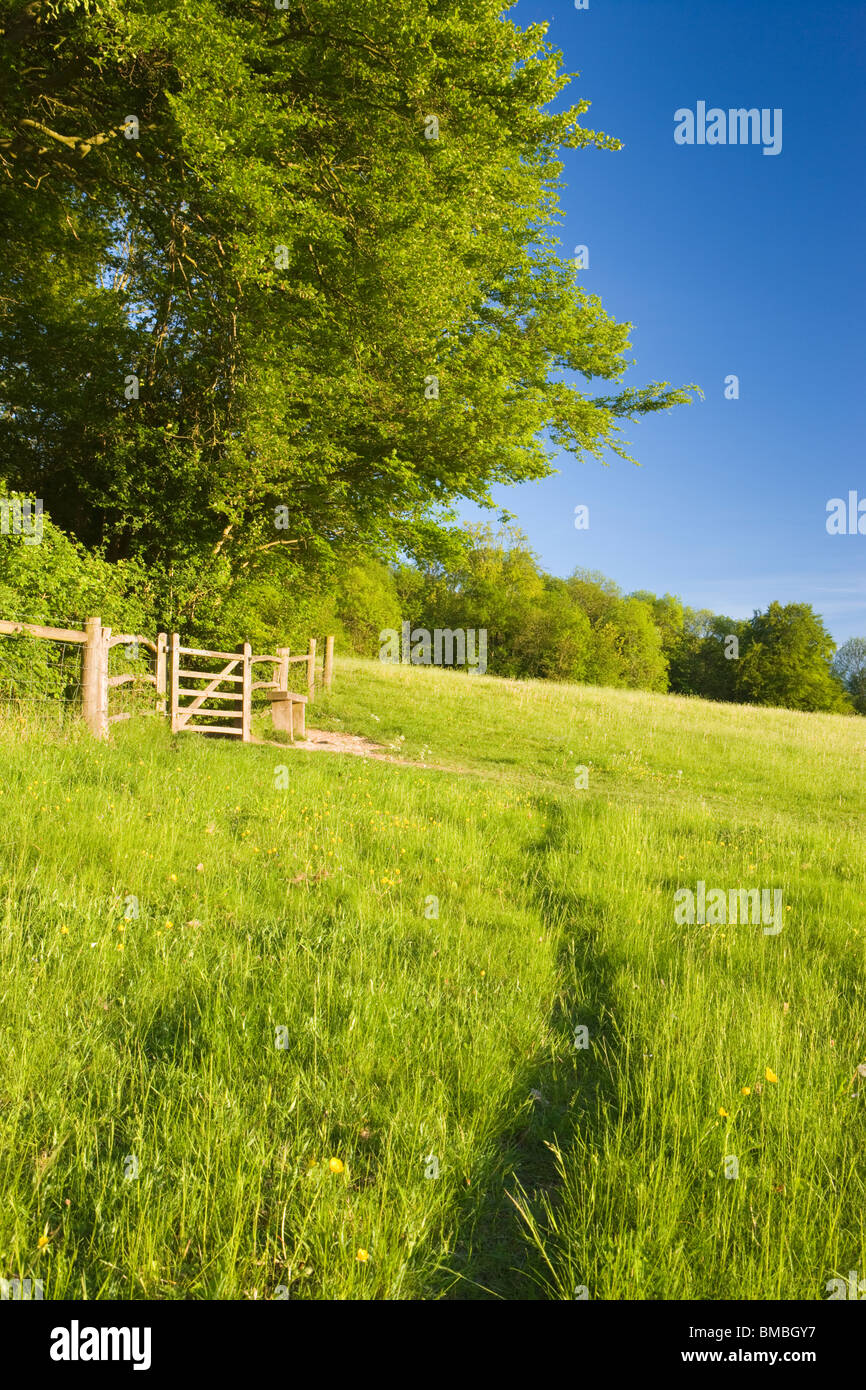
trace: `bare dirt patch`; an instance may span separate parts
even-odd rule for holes
[[[373,758],[408,766],[419,766],[408,760],[394,757],[387,749],[377,744],[365,736],[333,731],[320,730],[307,728],[305,739],[297,739],[293,742],[278,743],[274,740],[253,740],[260,744],[290,750],[344,753]]]
[[[307,751],[341,753],[364,757],[400,766],[410,767],[423,771],[446,772],[490,778],[498,775],[487,769],[475,769],[457,764],[425,763],[396,756],[386,747],[377,744],[365,736],[333,731],[319,730],[307,728],[305,739],[297,739],[293,742],[279,742],[275,740],[254,738],[252,742],[260,746],[276,747],[284,751]]]

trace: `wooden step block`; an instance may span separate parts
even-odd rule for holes
[[[305,707],[309,697],[287,692],[278,692],[269,696],[273,728],[290,733],[293,742],[296,734],[305,737]]]

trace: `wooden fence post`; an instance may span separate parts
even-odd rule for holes
[[[276,654],[280,659],[280,663],[276,671],[276,682],[278,691],[285,693],[288,691],[288,680],[290,647],[277,647]]]
[[[307,660],[307,673],[308,695],[309,701],[313,701],[315,697],[315,671],[316,649],[317,644],[315,638],[310,638],[309,648],[309,652]]]
[[[326,637],[326,643],[323,670],[323,685],[326,690],[330,690],[332,682],[334,647],[334,636],[330,635]]]
[[[167,635],[161,631],[157,636],[156,671],[156,713],[162,715],[166,715],[167,661]]]
[[[170,671],[171,693],[170,715],[171,719],[171,732],[176,733],[179,728],[178,717],[179,697],[180,641],[179,634],[173,633],[171,637],[171,667]]]
[[[251,727],[252,699],[252,647],[248,642],[243,644],[243,674],[242,697],[242,742],[250,742],[252,737]]]
[[[103,646],[101,618],[92,616],[86,620],[86,640],[83,653],[82,698],[82,711],[84,720],[94,737],[102,737],[103,731],[101,717],[102,701]]]

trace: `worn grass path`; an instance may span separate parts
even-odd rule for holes
[[[315,725],[371,738],[398,762],[279,749],[260,720],[261,747],[170,735],[151,719],[119,726],[109,747],[12,717],[2,724],[0,964],[0,1276],[42,1277],[47,1298],[572,1298],[584,1288],[590,1298],[823,1298],[829,1278],[865,1267],[863,1162],[866,1100],[856,1068],[866,1060],[863,720],[710,705],[699,701],[340,662],[332,695],[315,704]],[[702,878],[709,886],[782,888],[786,919],[778,937],[751,926],[675,925],[672,894]],[[588,767],[588,789],[575,789],[575,767]]]

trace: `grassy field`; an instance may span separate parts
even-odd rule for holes
[[[825,1299],[827,1280],[866,1268],[866,1075],[866,918],[865,721],[345,661],[308,722],[371,737],[408,764],[171,735],[151,719],[116,726],[109,746],[13,714],[0,723],[0,910],[0,1276],[42,1278],[46,1298],[401,1299]],[[783,926],[676,924],[674,893],[695,885],[783,890]]]

